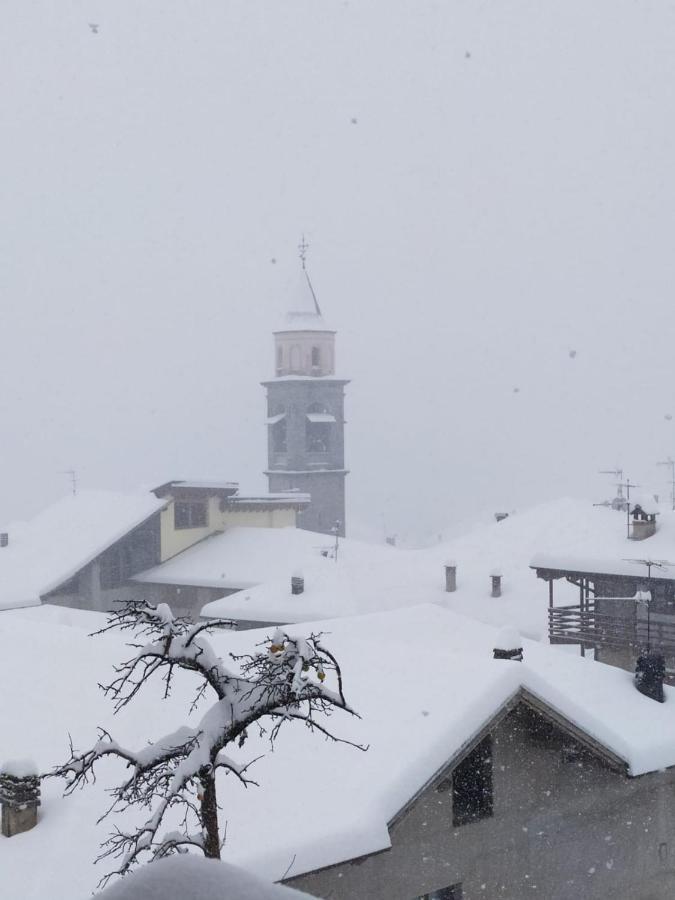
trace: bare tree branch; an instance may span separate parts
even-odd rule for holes
[[[163,699],[169,698],[175,674],[183,670],[195,673],[203,679],[188,710],[192,713],[210,688],[216,697],[195,727],[183,726],[136,751],[120,746],[106,729],[99,728],[97,742],[87,752],[76,752],[70,739],[70,757],[49,774],[64,778],[66,795],[95,781],[98,761],[111,756],[123,761],[131,774],[111,791],[112,803],[99,819],[140,809],[149,812],[143,824],[127,832],[117,826],[103,845],[98,859],[118,859],[118,867],[103,878],[103,884],[113,875],[122,875],[143,858],[153,859],[195,847],[209,857],[219,858],[224,839],[219,834],[216,777],[219,769],[232,774],[246,787],[258,784],[245,774],[260,757],[242,765],[225,752],[232,746],[242,747],[253,724],[265,735],[264,720],[272,722],[268,740],[273,743],[283,722],[299,722],[328,739],[366,750],[365,746],[339,738],[319,721],[337,708],[357,717],[344,696],[342,673],[337,659],[319,642],[322,634],[298,639],[279,629],[252,654],[231,657],[239,669],[231,672],[206,639],[208,632],[233,627],[226,619],[196,625],[187,619],[174,617],[168,605],[134,601],[121,604],[98,634],[114,629],[133,633],[135,640],[128,645],[135,653],[114,669],[115,676],[109,685],[99,685],[118,713],[135,698],[145,684],[157,675],[164,682]],[[329,675],[337,681],[337,691],[323,684]],[[164,832],[165,820],[180,827]]]

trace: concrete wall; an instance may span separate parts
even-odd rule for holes
[[[464,900],[515,900],[532,897],[550,900],[664,900],[675,896],[675,780],[672,771],[630,779],[583,752],[554,727],[521,706],[493,730],[494,816],[459,828],[452,825],[452,790],[438,790],[448,773],[443,773],[390,830],[392,845],[390,850],[286,881],[315,896],[335,900],[407,900],[461,882]]]

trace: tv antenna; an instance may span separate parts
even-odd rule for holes
[[[76,470],[72,469],[67,470],[62,470],[60,474],[65,474],[69,476],[71,484],[71,491],[74,498],[77,494],[78,480]]]
[[[607,474],[612,475],[618,478],[619,482],[618,487],[618,497],[623,499],[622,488],[621,482],[623,477],[623,470],[619,468],[616,468],[612,470],[599,470],[599,474]]]
[[[627,524],[627,538],[630,538],[630,492],[631,488],[637,488],[641,486],[639,485],[631,483],[628,477],[625,482],[620,482],[616,485],[620,492],[624,487],[626,490],[626,502]]]
[[[628,562],[643,565],[647,567],[648,597],[645,602],[647,611],[647,652],[650,652],[650,614],[651,604],[653,597],[652,589],[650,585],[651,579],[651,572],[652,568],[664,569],[675,565],[675,563],[665,560],[647,558],[645,559],[624,559]]]
[[[671,506],[672,510],[675,510],[675,461],[669,456],[663,461],[657,462],[657,466],[666,466],[670,467],[671,475],[671,479],[670,483],[671,487]]]

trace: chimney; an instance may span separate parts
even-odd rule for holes
[[[448,561],[445,566],[445,588],[446,592],[456,592],[456,577],[457,567],[455,561]]]
[[[506,660],[523,661],[523,654],[522,639],[517,630],[511,627],[505,627],[498,633],[493,650],[493,658]]]
[[[291,593],[294,595],[298,595],[304,593],[304,578],[301,572],[295,572],[291,578]]]
[[[9,542],[9,534],[6,532],[2,532],[4,533],[0,533],[0,547],[7,547]]]
[[[492,587],[491,591],[491,595],[493,598],[497,598],[501,596],[502,592],[502,573],[496,569],[491,572],[491,583]]]
[[[665,701],[663,686],[665,675],[665,659],[662,653],[646,652],[639,656],[636,663],[635,684],[637,690],[649,698],[661,703]]]
[[[1,834],[8,838],[31,829],[37,824],[37,815],[40,802],[40,780],[35,764],[27,760],[7,761],[0,769]]]

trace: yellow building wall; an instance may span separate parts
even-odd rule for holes
[[[160,514],[161,561],[163,562],[192,546],[212,534],[223,532],[228,528],[238,526],[271,528],[296,526],[296,512],[294,508],[264,509],[236,509],[228,508],[222,512],[220,508],[220,498],[213,496],[208,499],[208,525],[201,528],[175,529],[174,524],[174,499],[170,500],[166,508]]]

